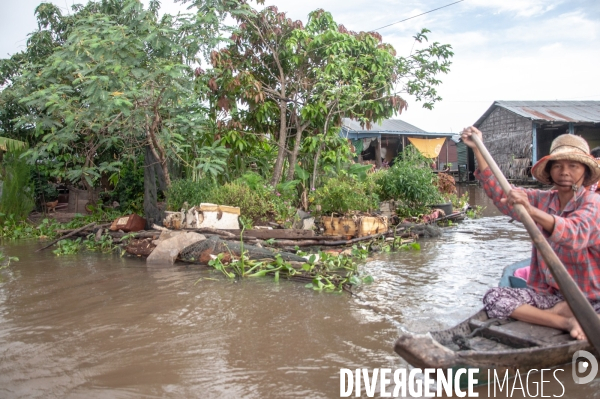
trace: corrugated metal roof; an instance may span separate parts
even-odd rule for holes
[[[408,123],[397,119],[388,119],[379,124],[373,124],[370,130],[361,127],[359,122],[352,120],[348,118],[344,118],[342,127],[340,132],[340,136],[355,140],[359,139],[375,137],[379,138],[383,135],[403,135],[415,137],[430,137],[434,138],[445,137],[449,137],[458,142],[458,136],[454,133],[427,132]]]
[[[426,133],[425,131],[413,125],[398,119],[387,119],[378,124],[373,123],[368,131],[365,126],[363,129],[358,121],[353,120],[349,118],[343,118],[342,122],[343,126],[346,130],[358,133],[384,133],[388,134],[415,133],[417,132]]]
[[[564,123],[568,122],[577,123],[585,122],[600,123],[600,101],[495,101],[485,113],[475,122],[474,126],[478,127],[491,113],[497,107],[501,107],[528,119],[539,121],[555,122]]]

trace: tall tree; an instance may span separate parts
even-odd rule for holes
[[[434,43],[408,57],[397,57],[392,46],[383,44],[380,34],[372,32],[351,32],[334,22],[330,14],[322,10],[311,12],[306,28],[300,21],[293,21],[275,7],[268,7],[259,11],[252,9],[246,2],[240,1],[237,6],[246,11],[235,14],[237,25],[230,39],[232,44],[210,55],[213,68],[203,77],[218,108],[228,113],[227,117],[240,122],[247,130],[264,131],[275,125],[274,133],[278,150],[271,183],[276,185],[282,177],[286,157],[289,161],[287,180],[293,179],[294,167],[306,132],[326,134],[331,123],[339,124],[342,116],[354,117],[367,124],[392,116],[406,107],[406,103],[399,94],[403,92],[413,94],[429,108],[440,99],[434,87],[440,83],[435,76],[448,71],[452,54],[450,46]],[[421,41],[427,39],[425,30],[415,37]]]
[[[153,0],[146,9],[138,0],[103,0],[89,3],[85,6],[74,6],[74,14],[64,18],[57,9],[42,3],[36,11],[41,29],[30,37],[32,43],[48,42],[45,46],[33,46],[43,57],[35,56],[32,49],[6,60],[5,88],[1,96],[19,98],[18,104],[22,109],[15,119],[18,127],[31,127],[35,143],[28,153],[31,160],[52,159],[56,176],[64,176],[89,188],[93,187],[102,174],[118,170],[120,158],[134,155],[147,145],[159,163],[169,186],[168,159],[175,159],[187,144],[190,136],[202,131],[206,113],[194,93],[194,65],[198,63],[201,47],[214,41],[204,31],[205,21],[195,14],[166,15],[158,17],[159,1]]]

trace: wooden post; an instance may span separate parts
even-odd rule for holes
[[[448,160],[449,154],[449,140],[447,139],[445,140],[446,150],[446,158],[445,167],[446,169],[449,162]]]
[[[538,159],[537,149],[538,145],[537,140],[537,127],[535,122],[532,122],[532,165],[536,163]]]
[[[378,139],[377,137],[375,152],[376,162],[376,166],[377,168],[381,168],[382,167],[381,154],[381,137],[379,137]]]

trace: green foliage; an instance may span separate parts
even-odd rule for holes
[[[482,217],[483,215],[483,211],[485,208],[485,207],[477,205],[475,207],[468,210],[467,209],[466,215],[471,219],[477,219]]]
[[[359,273],[358,266],[353,257],[344,255],[336,256],[323,252],[319,252],[317,262],[317,255],[311,255],[307,261],[299,268],[295,268],[278,254],[272,259],[258,260],[249,260],[244,254],[238,259],[233,259],[229,262],[224,262],[225,254],[218,254],[216,258],[209,261],[208,265],[229,279],[239,278],[253,278],[271,276],[276,283],[282,278],[303,282],[309,281],[305,286],[316,291],[339,292],[349,289],[353,286],[373,282],[373,278],[369,276],[364,276]],[[355,250],[358,255],[364,254],[359,250]]]
[[[210,193],[215,186],[213,181],[210,179],[201,179],[197,181],[194,181],[190,179],[180,179],[173,182],[167,193],[167,206],[169,210],[176,211],[180,210],[185,202],[187,202],[189,206],[197,206],[205,202],[210,202]]]
[[[275,7],[254,10],[247,3],[243,2],[231,8],[239,13],[232,18],[236,21],[230,44],[211,54],[212,69],[201,75],[197,87],[203,98],[210,101],[212,114],[223,119],[222,128],[226,134],[235,129],[240,136],[255,131],[271,133],[278,152],[271,183],[278,184],[285,168],[285,158],[290,154],[287,181],[294,179],[294,167],[301,156],[303,138],[321,136],[321,141],[311,149],[311,155],[317,154],[313,165],[317,165],[322,143],[338,133],[331,126],[338,125],[342,116],[351,116],[365,123],[388,118],[407,107],[407,103],[398,94],[398,84],[429,108],[440,99],[435,89],[440,82],[435,77],[448,71],[452,54],[450,46],[434,43],[424,48],[419,45],[427,42],[426,30],[421,31],[415,38],[418,49],[406,58],[397,56],[392,46],[382,43],[381,35],[371,32],[351,32],[335,22],[330,13],[320,10],[311,11],[306,27],[301,21],[293,21]],[[288,134],[290,126],[294,133]]]
[[[84,216],[80,214],[76,215],[76,217],[66,224],[71,228],[75,228],[83,226],[92,222],[102,223],[111,222],[117,218],[124,215],[122,211],[116,210],[110,207],[106,207],[101,204],[95,206],[88,205],[88,209],[90,209],[91,213]]]
[[[26,142],[16,140],[4,137],[0,137],[0,150],[7,152],[14,152],[12,151],[20,152],[25,149],[26,149],[28,145],[27,144]]]
[[[58,8],[50,4],[41,4],[36,11],[40,29],[31,36],[26,49],[0,64],[0,82],[7,85],[0,95],[0,104],[8,105],[14,125],[7,125],[12,132],[26,134],[33,144],[27,154],[31,161],[51,160],[52,176],[65,178],[87,188],[96,186],[102,176],[118,173],[123,161],[133,158],[142,146],[151,146],[168,177],[167,160],[175,160],[193,140],[194,134],[203,134],[206,111],[193,92],[194,72],[191,65],[196,64],[201,46],[218,41],[205,33],[203,19],[193,14],[166,15],[158,17],[159,2],[153,0],[147,8],[138,0],[117,0],[113,1],[91,1],[86,6],[76,5],[70,15],[63,15]]]
[[[274,211],[275,215],[275,221],[279,224],[285,228],[292,228],[293,225],[296,219],[297,207],[293,205],[293,201],[288,199],[284,199],[281,197],[274,197],[272,202],[273,202]]]
[[[209,194],[208,202],[224,205],[239,207],[242,216],[256,223],[269,220],[273,218],[275,214],[275,210],[272,202],[273,196],[270,192],[261,190],[253,191],[249,185],[242,181],[234,181],[214,188]]]
[[[100,239],[97,241],[94,233],[88,235],[82,243],[86,250],[90,251],[107,252],[111,252],[118,248],[115,244],[114,246],[112,236],[105,234],[101,235]]]
[[[398,157],[388,173],[383,174],[377,181],[381,200],[396,200],[400,202],[397,212],[399,216],[416,216],[429,212],[428,205],[439,203],[442,199],[440,194],[434,183],[437,178],[429,166],[430,161],[424,157],[412,146],[408,146]]]
[[[36,165],[36,168],[31,170],[31,179],[33,183],[35,203],[42,207],[44,203],[53,201],[58,198],[58,191],[55,185],[51,183],[52,177],[47,168],[42,165]]]
[[[0,251],[0,270],[4,269],[9,267],[11,262],[15,261],[19,261],[18,257],[8,256],[3,253],[3,251]],[[2,282],[1,278],[0,282]]]
[[[78,253],[82,248],[88,251],[108,253],[112,252],[119,247],[115,245],[114,246],[112,237],[107,234],[103,234],[97,242],[95,238],[95,234],[89,234],[84,240],[80,237],[74,240],[64,239],[66,240],[61,240],[56,244],[56,248],[52,251],[56,256],[72,255]]]
[[[294,180],[295,165],[311,172],[312,182],[301,176],[303,187],[295,186],[304,196],[327,165],[340,171],[341,159],[347,159],[347,148],[340,141],[337,127],[344,115],[368,123],[393,116],[408,105],[397,93],[408,92],[429,108],[440,99],[435,89],[441,82],[436,78],[448,71],[452,54],[450,46],[427,42],[427,29],[417,33],[415,51],[403,58],[375,32],[349,32],[326,11],[312,11],[306,24],[291,20],[274,6],[254,10],[247,1],[188,0],[190,13],[159,15],[160,2],[153,0],[146,6],[137,0],[93,0],[84,5],[75,5],[69,14],[49,2],[40,4],[36,10],[38,29],[30,35],[25,50],[0,62],[0,134],[0,147],[28,144],[27,157],[32,164],[46,163],[48,175],[86,188],[97,187],[108,175],[115,187],[122,210],[141,211],[141,189],[140,169],[126,171],[143,146],[151,147],[166,175],[167,185],[171,185],[168,166],[176,164],[186,177],[198,181],[208,179],[223,184],[254,170],[276,186],[287,167],[287,180]],[[36,185],[36,195],[49,201],[53,194],[41,179]],[[297,199],[277,189],[291,205],[279,204],[282,219]],[[200,56],[212,65],[208,71],[193,67],[201,63]],[[226,21],[234,21],[234,26],[225,26]]]
[[[218,175],[224,172],[227,165],[226,160],[229,154],[230,150],[222,146],[219,141],[215,141],[211,146],[204,146],[199,151],[198,157],[196,158],[194,167],[195,171],[192,180],[197,181],[203,179],[210,179],[215,182],[216,182]]]
[[[8,215],[0,213],[0,218],[2,221],[2,228],[0,231],[0,237],[10,239],[14,239],[35,238],[40,236],[41,234],[35,227],[28,222],[21,220],[17,219],[14,215]]]
[[[253,172],[248,172],[244,174],[239,178],[235,180],[240,183],[244,183],[250,187],[253,191],[264,192],[268,191],[268,185],[264,178],[260,174]]]
[[[322,214],[330,214],[335,213],[342,214],[346,214],[353,211],[366,212],[378,209],[379,205],[379,198],[375,192],[370,189],[368,181],[362,182],[351,176],[346,177],[332,178],[326,181],[324,185],[316,189],[310,196],[311,209],[315,210]],[[317,207],[320,206],[320,211]]]
[[[254,172],[248,172],[241,176],[236,182],[245,184],[259,197],[270,203],[267,212],[262,216],[263,220],[266,218],[271,217],[278,223],[286,228],[291,228],[297,211],[295,204],[298,200],[298,196],[296,184],[300,183],[296,180],[279,184],[275,190],[270,185],[262,176]],[[255,220],[255,216],[246,217],[242,212],[242,218],[252,224]]]
[[[20,157],[20,153],[12,151],[5,154],[3,162],[2,181],[3,179],[2,190],[2,194],[0,204],[0,213],[12,215],[16,220],[24,220],[34,208],[34,189],[30,179],[31,175],[31,169],[24,158]]]
[[[217,185],[210,179],[203,179],[197,182],[187,179],[175,180],[168,192],[167,198],[168,210],[180,210],[186,200],[190,206],[198,205],[203,202],[240,207],[241,214],[240,219],[249,226],[262,222],[274,220],[290,228],[296,211],[293,200],[284,197],[270,186],[260,174],[253,172],[247,172],[233,182]]]
[[[78,253],[81,248],[81,243],[82,239],[80,237],[75,240],[69,240],[67,239],[58,241],[56,245],[58,247],[52,251],[56,256],[72,255]]]
[[[457,194],[451,193],[453,194],[443,194],[443,197],[446,202],[451,202],[453,206],[453,209],[462,209],[469,204],[469,193],[465,191],[459,198]]]
[[[374,280],[371,275],[361,276],[358,270],[358,264],[354,261],[353,256],[335,255],[320,251],[318,263],[315,262],[315,258],[311,257],[308,262],[303,265],[302,269],[313,276],[312,281],[304,287],[310,288],[316,291],[342,291],[347,286],[357,286],[366,283],[370,283]],[[354,253],[361,252],[353,250]]]
[[[111,194],[105,201],[107,205],[112,205],[113,200],[119,202],[121,213],[143,213],[144,179],[144,160],[141,156],[133,160],[128,160],[124,162],[118,173],[111,179],[114,184],[114,188]]]

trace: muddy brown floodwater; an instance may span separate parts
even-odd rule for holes
[[[57,257],[49,251],[33,254],[39,242],[2,243],[4,252],[21,259],[0,272],[0,398],[298,398],[334,398],[340,395],[340,368],[400,368],[409,366],[392,351],[399,328],[419,332],[448,327],[468,316],[481,307],[481,297],[488,287],[495,286],[505,265],[529,257],[530,245],[526,230],[498,213],[477,188],[470,188],[472,203],[487,206],[485,217],[445,228],[442,238],[421,241],[422,250],[376,255],[362,266],[376,281],[357,290],[356,295],[316,293],[295,282],[264,280],[233,282],[205,268],[180,265],[167,269],[148,269],[141,260],[108,255],[88,254]],[[588,385],[574,385],[569,367],[560,376],[567,398],[599,397],[600,379]],[[563,390],[561,383],[546,383],[543,395],[560,395]],[[487,397],[487,387],[479,388],[480,397]]]

